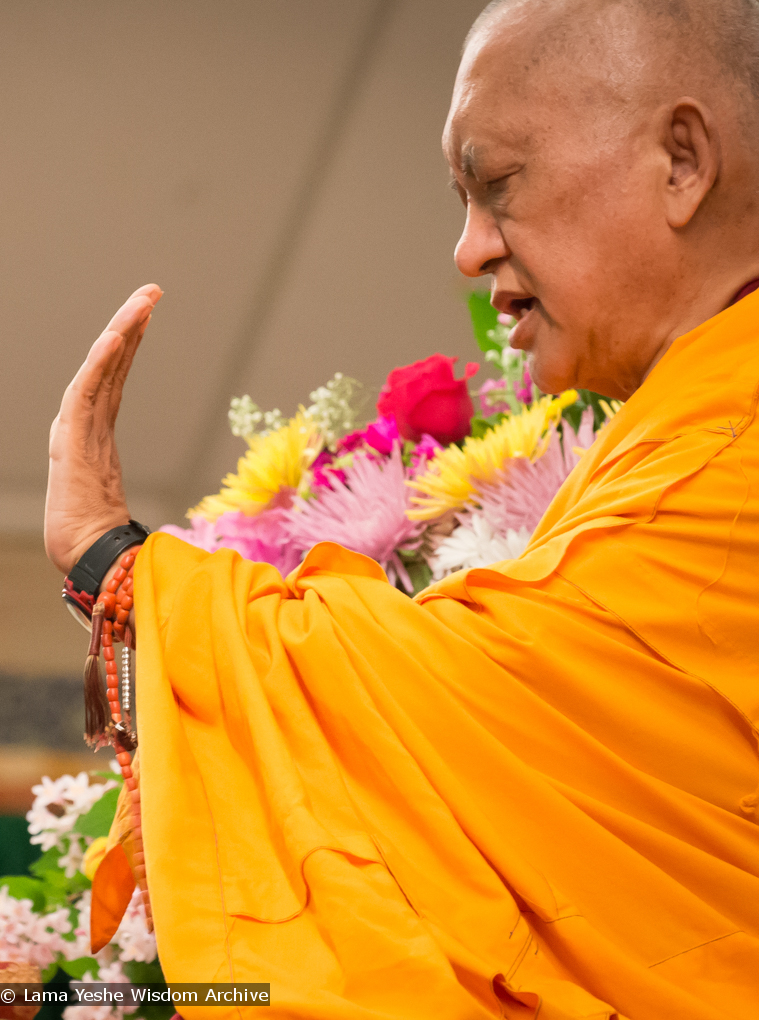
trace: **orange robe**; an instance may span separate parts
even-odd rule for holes
[[[759,1015],[759,829],[757,825],[759,672],[759,302],[758,292],[678,340],[573,471],[520,559],[450,576],[412,601],[389,585],[376,563],[331,544],[318,545],[289,578],[226,550],[210,555],[166,535],[152,535],[136,561],[136,598],[144,844],[160,957],[169,981],[271,981],[271,1015],[290,1020],[469,1020],[497,1016],[546,1020],[617,1017],[633,1020],[755,1020]],[[225,1009],[181,1007],[184,1016],[223,1018]]]

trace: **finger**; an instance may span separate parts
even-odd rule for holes
[[[137,346],[143,334],[152,311],[163,292],[155,284],[148,284],[136,291],[115,315],[109,324],[109,329],[119,330],[125,336],[126,344],[124,353],[128,360],[126,368],[127,372]]]
[[[120,361],[109,384],[110,389],[108,414],[111,425],[115,422],[121,400],[124,385],[139,346],[152,316],[152,307],[147,315],[139,321],[133,329],[127,333],[123,353]],[[147,285],[152,292],[151,297],[157,302],[161,297],[163,293],[153,285]]]
[[[123,389],[137,351],[152,316],[148,315],[140,325],[134,336],[125,344],[119,362],[115,368],[108,400],[108,416],[109,426],[113,427],[117,417],[123,393]]]
[[[115,401],[116,411],[120,400],[120,394],[134,356],[156,302],[161,298],[163,292],[155,284],[148,284],[136,291],[115,315],[109,324],[109,329],[120,331],[125,339],[121,361],[110,365],[103,378],[103,388],[108,394],[108,405],[111,405],[111,394],[115,386],[118,390]]]
[[[106,329],[92,346],[85,361],[64,394],[60,414],[61,420],[67,422],[84,415],[90,423],[100,410],[107,418],[108,412],[108,400],[114,376],[129,342],[134,348],[134,342],[150,315],[155,301],[159,300],[162,292],[155,284],[148,284],[138,289],[116,313]]]
[[[120,334],[113,332],[106,332],[98,338],[88,353],[87,357],[64,394],[59,415],[60,421],[67,424],[79,419],[85,418],[90,421],[94,413],[104,374],[120,360],[124,339]]]

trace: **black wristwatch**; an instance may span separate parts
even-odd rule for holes
[[[149,528],[131,519],[128,524],[112,529],[101,536],[82,556],[65,579],[62,596],[70,612],[87,630],[91,629],[93,606],[104,577],[111,566],[124,550],[136,544],[143,544],[150,533]]]

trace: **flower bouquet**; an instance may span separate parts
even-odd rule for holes
[[[454,378],[454,359],[438,354],[391,372],[376,402],[376,418],[356,428],[358,383],[340,374],[309,395],[312,402],[286,421],[278,409],[263,411],[247,396],[233,399],[229,415],[232,432],[249,446],[217,495],[208,496],[188,512],[190,528],[168,525],[161,529],[209,551],[228,546],[251,560],[268,562],[285,574],[297,566],[307,551],[319,541],[332,541],[379,561],[391,582],[411,595],[456,569],[484,566],[521,555],[545,509],[599,428],[617,407],[586,391],[568,391],[556,397],[541,395],[533,384],[523,355],[507,345],[514,320],[496,313],[485,294],[474,292],[468,298],[475,334],[482,352],[498,373],[472,394],[468,382],[482,366],[468,362],[462,379]]]

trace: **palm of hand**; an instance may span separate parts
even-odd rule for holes
[[[163,292],[151,283],[137,290],[119,310],[90,350],[86,360],[65,392],[59,413],[52,425],[50,439],[50,464],[45,519],[45,547],[50,560],[64,573],[68,573],[85,550],[104,532],[128,521],[129,516],[114,433],[124,383],[154,307]]]

